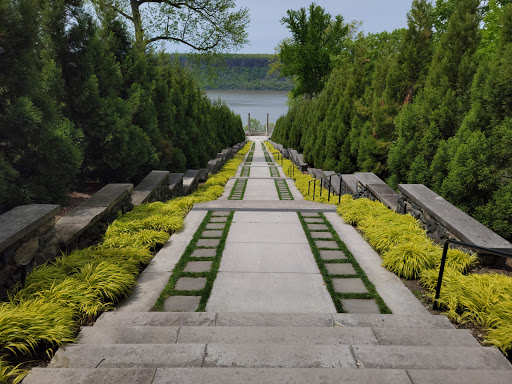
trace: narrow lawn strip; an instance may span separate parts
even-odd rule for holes
[[[281,179],[279,180],[275,179],[275,184],[279,199],[282,200],[294,200],[293,196],[290,191],[290,190],[286,181]],[[281,189],[285,188],[287,192],[281,192]]]
[[[280,177],[280,175],[278,171],[277,167],[274,166],[270,166],[269,168],[271,176],[272,177]]]
[[[245,166],[242,167],[241,175],[239,176],[244,177],[249,177],[250,175],[250,168],[251,167],[243,165]]]
[[[232,220],[234,212],[230,212],[229,214],[221,237],[205,237],[204,234],[207,225],[213,216],[213,211],[209,211],[198,228],[179,261],[176,265],[170,277],[166,286],[157,300],[153,309],[163,312],[166,299],[171,296],[201,296],[200,302],[196,311],[204,311],[212,289],[220,264],[221,257]],[[197,290],[175,290],[178,280],[183,277],[191,277],[193,278],[206,277],[206,283],[203,289]],[[184,270],[190,261],[212,261],[212,265],[210,271],[204,272],[185,272]],[[207,249],[209,248],[216,248],[216,253],[215,257],[191,257],[192,253],[197,249]],[[197,244],[201,238],[214,239],[220,239],[220,244],[216,247],[198,247]]]
[[[228,198],[228,200],[243,200],[247,185],[247,180],[245,179],[237,179],[234,185]]]
[[[340,250],[345,254],[347,259],[323,260],[320,253],[321,250],[332,250],[334,249],[319,248],[313,239],[313,235],[301,213],[298,211],[298,216],[309,243],[312,251],[329,293],[338,312],[342,313],[344,312],[341,299],[374,299],[378,306],[381,313],[392,313],[376,291],[374,286],[370,281],[351,253],[347,248],[329,222],[321,212],[319,216],[328,229],[327,231],[317,231],[320,232],[329,232]],[[340,293],[335,291],[332,278],[345,278],[347,277],[357,277],[361,279],[369,293]],[[356,272],[356,275],[329,275],[326,264],[335,264],[337,263],[344,263],[351,264]]]

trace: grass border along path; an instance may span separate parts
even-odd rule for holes
[[[165,301],[172,296],[201,296],[196,312],[204,312],[213,287],[214,282],[217,276],[228,233],[233,219],[234,211],[227,213],[218,213],[209,210],[207,214],[188,245],[179,261],[174,268],[166,286],[155,303],[154,309],[158,311],[165,311]],[[176,285],[182,277],[189,278],[206,278],[206,283],[202,289],[194,290],[177,290]],[[188,262],[213,261],[209,271],[203,272],[184,272]],[[208,224],[224,224],[221,237],[212,237],[208,236]],[[207,257],[193,257],[194,251],[201,249],[215,249],[215,256]],[[197,246],[200,239],[211,240],[219,239],[219,244],[215,246]],[[225,221],[217,221],[221,220],[225,217]]]
[[[228,198],[228,200],[243,200],[244,196],[247,186],[248,180],[246,179],[237,179],[232,189]]]
[[[46,352],[49,357],[56,348],[64,343],[73,341],[81,324],[93,321],[101,312],[110,310],[124,297],[129,294],[139,274],[152,258],[154,254],[169,238],[170,234],[182,228],[184,218],[195,203],[217,199],[223,193],[226,182],[234,176],[245,155],[254,143],[249,142],[230,160],[222,168],[219,173],[213,175],[191,195],[162,202],[140,205],[120,217],[109,226],[102,241],[98,245],[63,255],[48,263],[37,267],[27,276],[25,288],[11,292],[8,302],[0,303],[0,382],[21,380],[28,371],[24,369],[24,363],[37,359]]]
[[[379,308],[380,312],[384,314],[390,314],[391,310],[386,305],[365,273],[346,246],[341,240],[332,226],[323,213],[319,213],[316,217],[310,214],[306,217],[303,213],[297,212],[300,221],[307,238],[316,262],[325,282],[328,291],[331,296],[337,312],[341,313],[345,312],[341,300],[344,299],[357,299],[374,300]],[[332,279],[335,278],[360,278],[369,293],[340,293],[335,291],[334,285]],[[346,258],[324,260],[321,255],[322,250],[332,251],[332,248],[319,248],[316,243],[314,237],[314,233],[320,233],[318,232],[331,234],[330,238],[315,239],[318,241],[335,241],[337,245],[337,250],[341,250],[344,254]],[[337,275],[329,274],[326,266],[328,264],[351,264],[356,273],[348,275]],[[318,222],[326,226],[328,230],[311,230],[308,225],[305,219],[319,217]]]

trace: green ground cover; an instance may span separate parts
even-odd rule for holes
[[[403,278],[410,279],[418,279],[430,292],[433,299],[442,252],[442,248],[432,242],[419,222],[410,216],[395,213],[379,202],[374,202],[364,198],[355,200],[349,195],[343,195],[337,211],[346,222],[358,227],[364,237],[381,255],[384,266]],[[485,342],[499,348],[506,356],[512,349],[512,278],[494,273],[476,275],[466,273],[477,261],[476,257],[452,248],[448,253],[447,263],[439,302],[445,313],[452,321],[461,324],[470,322],[483,327],[487,330]],[[313,194],[308,195],[308,184],[312,177],[301,173],[290,160],[284,159],[282,168],[295,167],[294,182],[306,200],[313,200]],[[313,201],[329,204],[338,204],[338,198],[328,200],[328,193],[324,192],[320,197],[320,188],[317,188]],[[275,148],[267,142],[270,153],[275,152]]]
[[[72,342],[81,325],[93,321],[99,314],[112,308],[129,293],[139,274],[152,258],[155,251],[169,239],[170,234],[182,228],[184,218],[194,204],[217,199],[224,192],[224,186],[235,173],[252,144],[248,143],[235,157],[226,163],[220,172],[210,178],[191,195],[170,200],[137,206],[131,211],[121,216],[109,226],[102,241],[98,245],[64,255],[49,263],[37,267],[27,277],[25,287],[11,292],[8,301],[0,304],[0,345],[2,357],[0,361],[0,383],[15,378],[20,380],[27,372],[22,365],[15,367],[15,362],[24,362],[41,357],[41,352],[51,357],[56,348],[64,343]]]

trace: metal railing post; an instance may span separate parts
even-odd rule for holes
[[[331,192],[331,184],[332,176],[334,175],[330,175],[329,178],[329,189],[328,202],[330,202]]]
[[[444,245],[442,257],[440,267],[434,300],[433,309],[436,310],[439,308],[438,301],[440,297],[440,293],[442,285],[442,282],[444,271],[449,245],[450,243],[459,245],[475,250],[485,251],[482,253],[488,254],[510,258],[512,258],[512,254],[505,252],[500,251],[493,249],[479,246],[463,242],[457,240],[447,239]]]
[[[27,273],[26,263],[22,263],[21,266],[21,285],[23,289],[25,286],[26,279]]]
[[[339,176],[340,180],[339,189],[339,197],[338,206],[341,202],[341,194],[342,180],[342,176],[340,172]]]
[[[436,290],[433,307],[434,311],[438,309],[438,300],[440,296],[441,287],[445,264],[446,262],[448,248],[450,241],[451,240],[447,240],[444,245],[443,250],[440,268],[439,273]]]

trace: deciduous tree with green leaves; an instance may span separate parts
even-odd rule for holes
[[[295,97],[304,96],[309,99],[321,92],[332,70],[332,57],[340,54],[344,47],[344,40],[350,32],[349,24],[345,24],[342,16],[337,14],[334,18],[321,7],[312,2],[308,10],[302,8],[297,11],[288,9],[287,16],[281,19],[281,23],[287,27],[292,33],[292,38],[283,40],[278,48],[279,68],[282,76],[294,76],[295,86],[291,94]]]
[[[239,48],[247,42],[247,33],[245,29],[249,22],[248,8],[235,9],[235,2],[231,0],[93,0],[94,3],[112,8],[128,22],[134,29],[136,45],[139,49],[144,50],[153,42],[164,41],[184,44],[196,51],[204,52],[215,51],[222,51]]]

